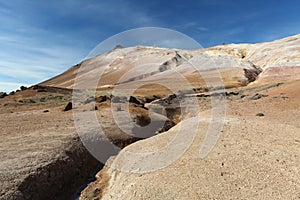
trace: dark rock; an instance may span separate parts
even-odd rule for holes
[[[237,91],[232,91],[234,92],[230,92],[229,95],[236,95],[234,96],[239,95],[239,92]]]
[[[108,97],[104,95],[105,96],[99,96],[95,98],[95,100],[97,103],[101,103],[107,101],[109,98]]]
[[[116,45],[114,48],[114,50],[119,49],[125,48],[121,45]]]
[[[28,88],[24,86],[21,86],[20,89],[22,91],[29,89]]]
[[[197,93],[202,93],[207,92],[210,90],[208,88],[204,87],[199,87],[197,88],[193,88],[193,91]]]
[[[164,100],[167,104],[171,104],[177,97],[177,95],[175,94],[171,94],[173,95],[167,96],[169,97]]]
[[[205,94],[198,94],[197,97],[209,97],[211,95]]]
[[[258,76],[263,70],[259,67],[250,62],[251,66],[252,64],[252,69],[244,69],[244,73],[246,77],[248,80],[248,82],[254,82],[257,78]]]
[[[65,111],[67,111],[72,110],[73,106],[72,107],[72,102],[69,102],[66,106],[64,110]]]
[[[161,97],[157,95],[153,95],[154,100],[159,99],[161,99]]]
[[[165,132],[172,128],[172,127],[176,125],[175,122],[171,121],[172,120],[167,120],[164,125],[159,131],[159,133]]]
[[[8,96],[6,92],[0,92],[0,98],[4,98],[4,97]]]
[[[42,112],[46,113],[50,111],[49,110],[45,110]]]
[[[255,94],[252,98],[251,96],[251,100],[257,100],[263,97],[266,97],[268,95],[257,94],[259,93]]]
[[[99,107],[95,106],[91,108],[91,112],[92,111],[98,110],[98,108]]]
[[[130,96],[129,101],[131,103],[133,103],[139,105],[144,105],[143,102],[142,102],[135,97],[134,96]]]
[[[263,113],[258,113],[255,115],[260,117],[265,116]]]
[[[8,94],[10,95],[14,95],[16,93],[13,91]]]

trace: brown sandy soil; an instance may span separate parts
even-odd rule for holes
[[[0,148],[1,159],[0,166],[0,189],[1,199],[68,199],[74,194],[76,190],[88,181],[92,172],[103,165],[92,157],[88,151],[82,144],[75,128],[73,112],[85,114],[96,113],[97,118],[102,128],[109,139],[117,146],[122,148],[139,139],[139,135],[134,136],[126,134],[119,128],[113,118],[110,103],[107,101],[100,104],[96,104],[98,110],[93,110],[95,105],[92,103],[87,103],[66,112],[63,111],[66,105],[71,99],[71,92],[54,88],[46,88],[51,91],[46,91],[38,92],[32,88],[8,96],[0,100],[0,119],[1,129],[0,133],[1,137]],[[147,120],[148,112],[143,108],[132,106],[129,107],[132,118]],[[133,120],[131,125],[136,124]]]
[[[0,107],[1,141],[0,150],[1,154],[0,171],[0,177],[1,199],[35,199],[57,195],[61,197],[70,195],[71,188],[80,187],[72,180],[68,179],[62,180],[64,171],[68,167],[68,162],[74,164],[74,171],[83,167],[73,163],[77,160],[69,161],[73,159],[72,154],[75,149],[78,155],[87,156],[88,154],[81,144],[76,133],[71,112],[62,112],[67,99],[71,99],[68,95],[57,93],[50,93],[44,92],[38,93],[31,89],[11,95],[0,100]],[[97,162],[93,161],[89,163],[94,167]],[[76,176],[74,172],[70,170],[70,175]],[[65,194],[57,192],[65,190]],[[53,185],[58,184],[59,189]],[[28,102],[30,98],[33,102]],[[85,169],[82,174],[86,174]],[[77,176],[78,180],[82,177]],[[27,182],[31,180],[31,184]],[[43,112],[46,110],[50,112]]]

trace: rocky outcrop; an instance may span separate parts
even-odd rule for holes
[[[17,199],[26,199],[30,200],[47,199],[67,199],[73,195],[76,195],[75,191],[84,184],[88,181],[88,177],[92,178],[93,176],[92,172],[96,169],[100,170],[102,164],[94,158],[87,150],[82,144],[79,138],[74,138],[74,140],[64,148],[66,153],[62,157],[47,165],[37,169],[32,173],[22,182],[18,188],[22,196],[17,197]]]
[[[65,106],[64,111],[67,111],[72,110],[73,107],[72,102],[70,102]]]
[[[244,69],[245,76],[248,80],[249,83],[253,82],[258,78],[259,74],[263,71],[260,67],[256,66],[255,65],[251,63],[252,64],[252,68],[250,69]]]
[[[0,92],[0,98],[5,98],[3,97],[7,96],[7,93],[3,92]]]

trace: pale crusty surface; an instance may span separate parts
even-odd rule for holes
[[[199,150],[209,122],[202,121],[196,137],[189,149],[174,163],[162,169],[147,173],[127,173],[107,168],[99,173],[106,173],[110,175],[109,185],[104,187],[105,195],[101,199],[300,199],[300,193],[300,126],[299,122],[300,116],[300,95],[292,92],[300,89],[299,80],[260,92],[269,96],[256,100],[250,100],[251,95],[255,94],[258,89],[243,92],[250,95],[244,98],[228,102],[225,123],[220,138],[211,153],[204,159],[199,159]],[[150,151],[154,151],[161,148],[174,136],[174,128],[165,133],[131,145],[123,150],[138,152]],[[199,117],[205,118],[205,113],[200,113]],[[264,113],[262,117],[255,115],[258,113]],[[192,121],[186,121],[192,125]],[[188,130],[186,130],[188,138]]]

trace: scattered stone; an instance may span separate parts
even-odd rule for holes
[[[14,95],[16,93],[13,91],[8,94],[10,95]]]
[[[241,95],[242,96],[239,98],[243,98],[247,96],[245,95]]]
[[[172,127],[176,125],[175,122],[171,121],[172,120],[167,120],[164,125],[164,126],[157,131],[160,133],[165,132],[172,128]]]
[[[129,101],[129,102],[134,104],[140,107],[144,107],[144,103],[140,100],[133,96],[130,96]]]
[[[252,69],[244,69],[244,73],[248,80],[248,82],[252,82],[255,81],[258,76],[263,70],[259,67],[250,62],[251,66],[252,64]]]
[[[279,95],[281,96],[276,96],[272,98],[280,98],[284,99],[284,100],[289,98],[290,97]]]
[[[46,113],[50,111],[49,110],[45,110],[42,112]]]
[[[108,97],[104,95],[105,96],[99,96],[95,98],[95,100],[97,103],[101,103],[107,101],[109,98]]]
[[[231,95],[236,95],[234,96],[239,95],[239,92],[238,91],[234,91],[232,92],[226,93],[230,96]]]
[[[91,108],[91,111],[95,111],[99,109],[97,108],[99,107],[95,106]]]
[[[72,102],[69,102],[66,106],[64,110],[65,111],[67,111],[72,110],[73,106],[72,107]]]
[[[177,102],[178,101],[177,96],[176,94],[171,94],[173,95],[169,95],[167,98],[163,99],[163,102],[166,104],[171,104],[176,101]]]
[[[265,116],[263,113],[258,113],[255,115],[260,117]]]
[[[209,97],[211,95],[205,94],[198,94],[197,97]]]
[[[114,49],[114,50],[119,49],[125,48],[121,45],[116,45]]]
[[[22,91],[29,89],[28,88],[24,86],[21,86],[20,89]]]
[[[193,88],[194,92],[197,93],[202,93],[207,92],[210,90],[206,87],[201,87],[197,88]]]
[[[0,92],[0,98],[4,98],[4,97],[8,96],[6,92]]]
[[[251,100],[257,100],[262,98],[263,97],[267,97],[267,95],[263,95],[258,93],[256,94],[252,97],[251,96]]]

